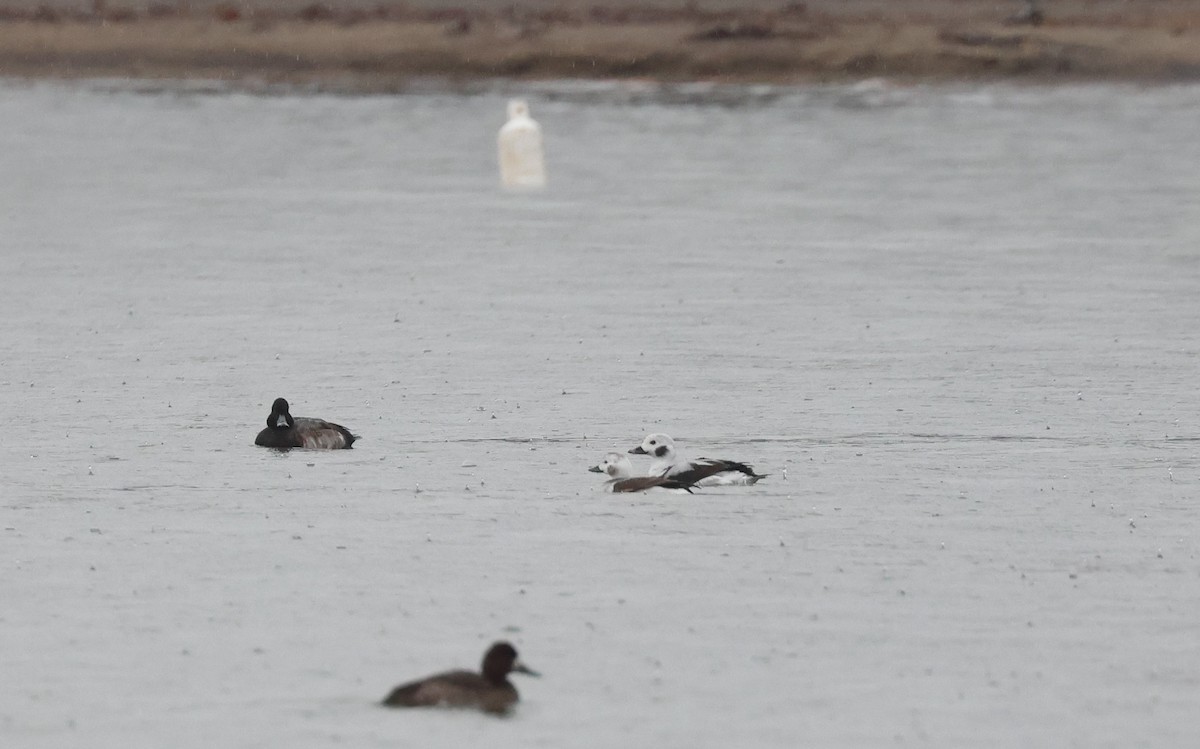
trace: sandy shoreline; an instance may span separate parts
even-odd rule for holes
[[[885,4],[852,0],[839,4],[823,2],[768,5],[749,1],[728,9],[652,5],[635,10],[618,6],[532,3],[494,11],[485,5],[329,5],[280,2],[260,7],[234,4],[114,6],[99,2],[89,7],[7,5],[0,9],[0,75],[15,77],[111,77],[153,79],[216,79],[233,82],[303,84],[353,91],[399,91],[414,77],[543,79],[548,78],[640,78],[667,81],[796,83],[876,77],[922,80],[986,79],[1174,81],[1200,79],[1200,0],[1166,3],[1069,0],[1054,3],[1042,24],[1013,23],[1020,3],[931,0]]]

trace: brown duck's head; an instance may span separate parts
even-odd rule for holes
[[[522,673],[533,676],[540,676],[537,672],[530,669],[520,661],[516,650],[510,643],[501,641],[492,645],[486,653],[483,660],[481,671],[487,680],[494,683],[501,683],[506,681],[507,675],[512,672]]]

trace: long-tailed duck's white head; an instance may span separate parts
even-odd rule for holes
[[[631,461],[626,456],[619,453],[611,452],[606,455],[604,460],[598,465],[590,467],[588,471],[599,473],[605,473],[612,479],[618,479],[629,478],[634,475]]]
[[[672,461],[675,456],[674,442],[670,436],[660,433],[656,433],[646,436],[640,445],[628,451],[632,454],[639,454],[650,455],[661,461]]]

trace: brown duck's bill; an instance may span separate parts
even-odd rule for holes
[[[529,668],[518,660],[513,663],[511,670],[514,672],[520,673],[536,677],[540,677],[540,673]]]
[[[646,450],[644,450],[640,445],[627,451],[629,452],[627,453],[634,454],[644,455],[648,454]]]

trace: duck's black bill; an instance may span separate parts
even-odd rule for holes
[[[592,466],[588,468],[588,472],[602,473],[605,471],[604,470],[598,466]]]
[[[640,445],[636,447],[629,450],[628,453],[633,454],[645,455],[648,454]]]

